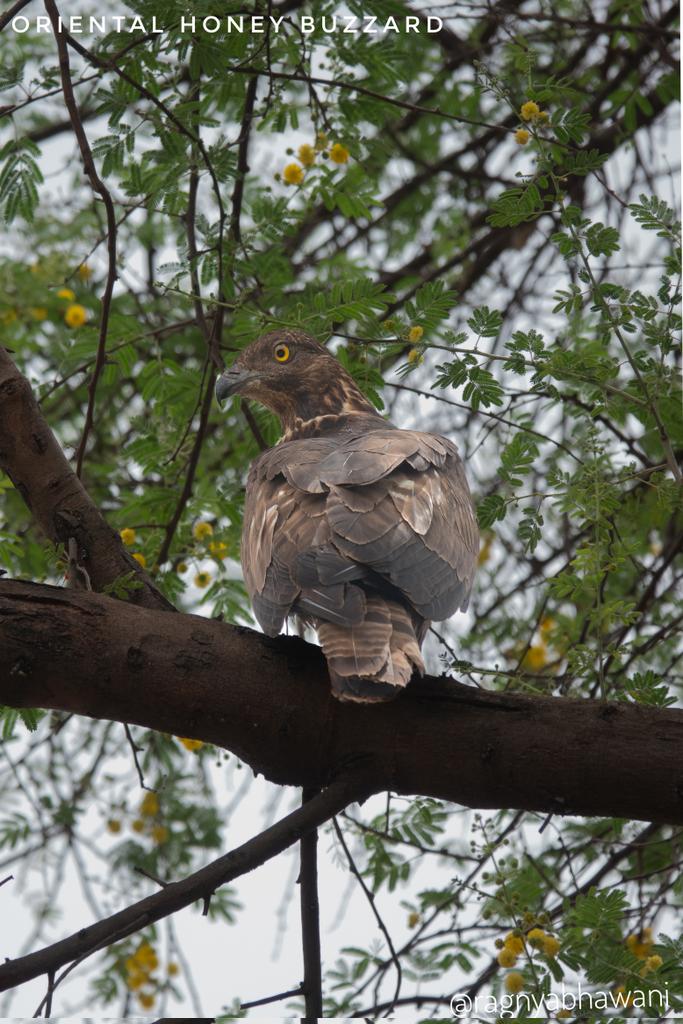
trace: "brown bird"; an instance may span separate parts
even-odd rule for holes
[[[275,447],[262,453],[251,466],[247,482],[241,557],[245,580],[257,620],[267,635],[277,635],[290,614],[315,627],[328,663],[333,693],[338,699],[368,703],[392,699],[409,681],[414,669],[424,672],[420,648],[431,621],[442,620],[467,607],[478,553],[478,531],[462,462],[454,443],[434,434],[399,429],[379,415],[335,357],[302,331],[283,329],[267,333],[249,345],[216,383],[218,401],[237,393],[260,402],[279,416],[284,434]]]

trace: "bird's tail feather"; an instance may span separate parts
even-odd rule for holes
[[[317,627],[320,641],[328,663],[333,693],[339,700],[366,703],[380,702],[392,699],[407,685],[415,668],[422,674],[424,668],[416,631],[420,627],[406,607],[399,603],[376,594],[367,594],[365,617],[361,623],[348,627],[320,621]]]

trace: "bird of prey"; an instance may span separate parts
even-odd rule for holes
[[[478,531],[464,469],[455,444],[439,435],[398,428],[380,416],[336,358],[309,335],[297,330],[282,329],[265,334],[244,349],[229,369],[217,379],[218,402],[236,393],[259,402],[280,417],[283,438],[253,462],[247,481],[241,556],[246,586],[258,621],[266,634],[275,637],[291,614],[316,628],[328,665],[333,694],[340,700],[368,703],[392,699],[409,682],[414,669],[424,672],[420,648],[430,623],[467,607],[478,553]]]

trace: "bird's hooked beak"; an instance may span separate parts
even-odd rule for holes
[[[215,388],[216,398],[220,404],[229,397],[239,392],[250,381],[257,377],[257,372],[235,365],[225,371],[218,377]]]

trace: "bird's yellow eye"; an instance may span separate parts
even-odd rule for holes
[[[282,343],[275,346],[274,353],[275,359],[280,362],[283,363],[289,360],[290,356],[290,351],[289,347],[285,344]]]

